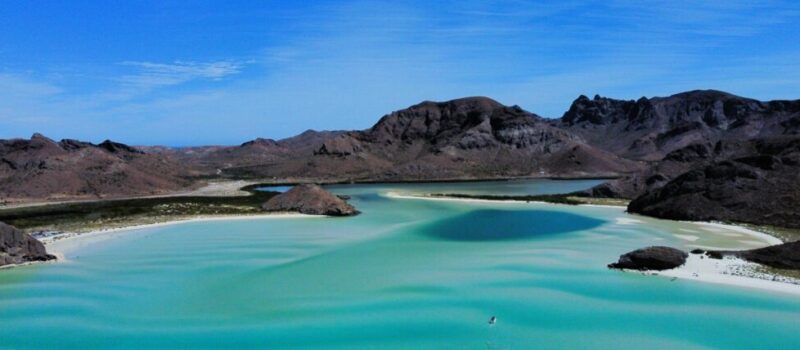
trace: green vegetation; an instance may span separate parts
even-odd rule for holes
[[[17,227],[28,232],[46,230],[78,232],[117,227],[162,222],[199,216],[260,214],[264,212],[259,206],[270,198],[278,194],[277,192],[262,192],[247,188],[251,194],[246,196],[215,197],[195,196],[183,196],[116,200],[102,200],[86,202],[63,203],[37,206],[4,209],[0,209],[0,221]]]
[[[583,204],[601,205],[612,206],[627,207],[630,201],[626,199],[610,198],[580,197],[582,196],[569,196],[568,198],[582,203]]]
[[[515,195],[511,196],[489,195],[452,194],[430,194],[431,197],[451,198],[474,199],[492,200],[501,201],[513,201],[536,202],[542,202],[571,205],[575,205],[584,204],[584,202],[574,199],[565,194],[543,195]]]

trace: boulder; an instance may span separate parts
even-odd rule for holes
[[[654,246],[650,247],[638,249],[620,256],[619,260],[615,263],[609,264],[608,268],[639,270],[663,270],[672,269],[683,265],[686,261],[688,254],[680,250],[674,248],[661,246]]]
[[[43,244],[39,241],[27,234],[10,225],[0,222],[0,266],[14,264],[36,261],[44,261],[56,259],[56,257],[47,253]]]
[[[358,211],[344,200],[314,184],[302,184],[294,187],[288,191],[272,198],[261,206],[268,211],[283,211],[296,212],[313,215],[344,216],[358,215]]]

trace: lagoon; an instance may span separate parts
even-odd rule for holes
[[[748,248],[767,243],[737,231],[633,216],[613,207],[392,198],[390,193],[551,194],[588,188],[599,180],[530,180],[468,183],[342,185],[327,186],[332,192],[351,196],[351,202],[364,214],[349,218],[263,218],[246,220],[193,222],[86,238],[79,244],[64,244],[65,263],[24,266],[0,272],[0,346],[4,348],[115,349],[165,348],[442,349],[618,348],[640,346],[658,349],[685,348],[794,348],[799,342],[800,299],[795,295],[608,270],[605,265],[631,249],[656,244],[688,249],[693,247]],[[497,316],[496,325],[487,324],[490,316]]]

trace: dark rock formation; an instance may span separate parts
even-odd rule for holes
[[[579,194],[587,196],[634,199],[628,209],[633,212],[670,219],[707,220],[725,220],[792,227],[800,227],[800,216],[794,208],[800,203],[798,176],[800,157],[797,145],[800,138],[800,101],[757,101],[717,91],[710,90],[687,92],[663,98],[643,98],[636,101],[615,100],[596,96],[593,100],[583,96],[574,102],[569,111],[555,124],[582,136],[592,145],[634,159],[648,160],[649,165],[646,169],[603,184]]]
[[[800,241],[796,241],[767,247],[739,252],[734,254],[743,259],[753,262],[777,268],[786,269],[791,269],[800,270]]]
[[[7,224],[0,222],[0,266],[12,264],[18,264],[28,262],[54,260],[56,257],[47,253],[43,244],[29,235]]]
[[[705,251],[704,253],[712,257],[720,258],[723,256],[734,256],[752,262],[776,268],[787,269],[800,270],[800,241],[795,241],[756,249],[740,251]]]
[[[800,138],[785,137],[745,142],[735,144],[736,151],[729,155],[727,160],[715,162],[688,171],[667,182],[662,186],[649,190],[631,202],[628,208],[630,212],[668,219],[687,220],[711,220],[730,221],[800,228],[800,212],[797,208],[800,203]],[[719,147],[732,146],[729,142]]]
[[[700,142],[713,144],[724,139],[738,140],[786,135],[800,135],[800,101],[775,101],[763,102],[713,90],[695,90],[666,97],[642,98],[638,100],[618,100],[596,96],[592,99],[582,96],[575,100],[570,108],[556,124],[581,136],[594,146],[632,159],[659,160],[672,151]]]
[[[288,191],[272,198],[262,205],[263,208],[268,211],[277,211],[281,212],[286,211],[304,213],[302,214],[337,216],[349,216],[358,214],[357,210],[342,199],[323,189],[320,186],[311,184],[303,184],[294,187]]]
[[[607,265],[610,268],[621,269],[644,270],[664,270],[676,268],[684,264],[689,254],[675,248],[660,246],[649,247],[638,249],[620,256],[618,262]]]

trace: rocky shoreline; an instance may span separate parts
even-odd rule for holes
[[[15,227],[0,222],[0,266],[11,265],[16,265],[33,262],[42,262],[56,259],[56,256],[47,253],[44,245],[38,240],[23,232]]]

